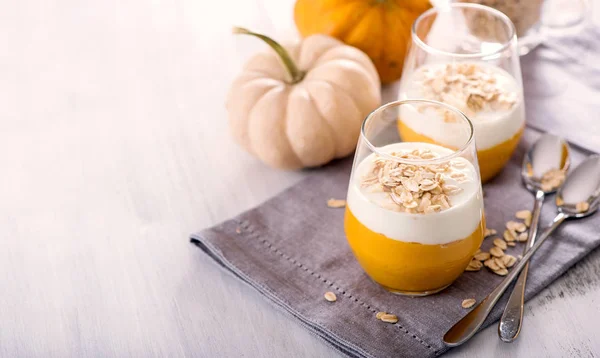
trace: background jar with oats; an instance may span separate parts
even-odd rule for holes
[[[561,35],[574,29],[581,29],[586,19],[586,13],[589,6],[587,0],[459,0],[460,2],[480,4],[491,7],[506,14],[514,24],[518,38],[520,55],[526,54],[542,42],[550,40],[547,35]],[[474,15],[468,20],[482,31],[495,31],[493,22],[479,15]],[[476,23],[488,23],[479,27]]]
[[[411,49],[408,53],[399,91],[399,99],[424,98],[446,103],[464,112],[473,123],[482,181],[488,181],[500,172],[514,151],[522,134],[525,124],[525,114],[522,81],[514,26],[506,16],[498,11],[481,5],[456,3],[449,5],[448,11],[440,12],[436,9],[428,10],[417,19],[413,27]],[[419,114],[401,110],[397,128],[404,138],[456,148],[460,142],[446,134],[446,128],[450,120],[443,110],[429,113],[438,123],[437,127],[419,121]],[[479,13],[484,14],[483,18],[494,19],[495,32],[491,33],[479,31],[477,27],[467,22],[467,18]]]
[[[542,10],[543,0],[468,0],[460,0],[460,2],[481,4],[482,5],[488,6],[500,11],[509,17],[515,26],[518,38],[525,36],[530,29],[538,24],[540,20]],[[474,22],[485,21],[487,19],[478,16],[474,16],[469,20]]]
[[[369,115],[363,124],[350,179],[344,225],[348,242],[361,266],[372,279],[393,293],[418,296],[436,293],[449,285],[463,272],[483,240],[485,224],[483,212],[483,199],[472,124],[462,113],[448,105],[428,100],[407,100],[386,104]],[[444,131],[460,144],[457,149],[400,136],[396,128],[396,119],[404,110],[419,114],[421,120],[432,127],[439,127],[440,123],[432,113],[443,110],[451,121],[445,124]]]

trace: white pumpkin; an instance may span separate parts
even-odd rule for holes
[[[257,36],[269,44],[274,51],[260,53],[250,59],[232,85],[226,103],[232,135],[238,143],[265,163],[276,168],[293,169],[323,165],[333,159],[347,156],[354,151],[362,122],[369,113],[380,105],[381,98],[379,77],[373,64],[366,54],[331,37],[323,35],[314,35],[306,38],[297,45],[284,48],[268,37],[237,27],[234,32]]]

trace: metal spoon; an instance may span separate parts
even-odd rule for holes
[[[482,325],[493,307],[503,293],[524,267],[532,256],[557,227],[566,219],[581,218],[593,214],[597,209],[600,203],[600,155],[594,155],[582,162],[567,178],[564,184],[557,193],[556,202],[558,213],[549,226],[541,233],[537,241],[514,267],[496,289],[495,289],[470,312],[445,333],[443,340],[447,346],[457,346],[465,342],[473,336]]]
[[[525,156],[523,162],[521,174],[524,184],[528,190],[535,193],[535,199],[527,242],[523,254],[534,245],[536,239],[541,209],[546,195],[556,192],[558,187],[549,188],[543,185],[541,181],[543,174],[553,169],[559,169],[566,172],[569,166],[569,148],[567,143],[559,137],[551,134],[545,134],[536,142]],[[510,296],[498,326],[498,334],[503,342],[512,342],[517,338],[521,330],[524,308],[524,296],[529,264],[527,263],[518,278]]]

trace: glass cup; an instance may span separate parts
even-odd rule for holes
[[[399,99],[422,98],[440,101],[457,108],[466,114],[473,123],[482,181],[486,182],[498,174],[508,161],[517,145],[525,127],[525,115],[522,80],[515,29],[508,17],[499,11],[478,4],[454,3],[442,8],[432,8],[421,15],[413,24],[411,40],[399,88]],[[425,142],[437,142],[448,145],[443,137],[437,138],[434,130],[417,123],[403,123],[399,120],[398,129],[404,138]]]
[[[427,100],[407,100],[388,103],[372,112],[364,121],[358,143],[348,190],[344,227],[348,242],[361,266],[373,280],[391,292],[404,295],[421,296],[439,292],[448,286],[461,275],[482,243],[485,227],[482,191],[472,124],[462,112],[443,103]],[[397,130],[397,120],[407,124],[417,122],[428,127],[445,139],[442,143],[424,142],[413,136],[404,137]]]

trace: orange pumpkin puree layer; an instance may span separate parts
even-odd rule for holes
[[[346,207],[344,227],[348,242],[361,266],[372,279],[392,292],[408,294],[419,294],[436,292],[448,286],[461,275],[483,241],[485,222],[483,217],[474,232],[467,237],[445,244],[431,245],[395,240],[370,230],[355,217],[348,207]]]

